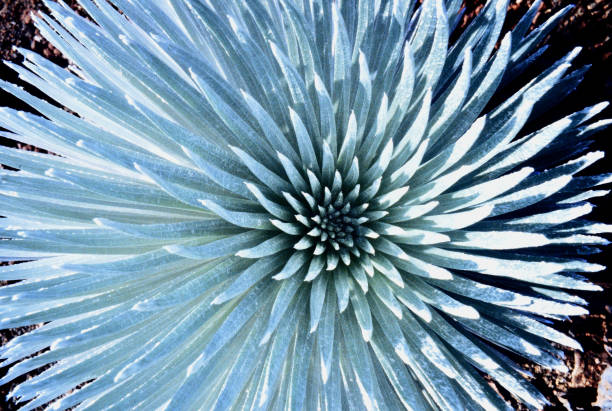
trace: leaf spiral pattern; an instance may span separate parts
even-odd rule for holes
[[[575,88],[585,71],[571,68],[576,49],[545,71],[514,90],[512,86],[545,49],[540,43],[570,9],[565,7],[538,28],[528,31],[541,1],[536,1],[512,32],[501,33],[508,0],[490,1],[453,43],[449,39],[462,17],[461,0],[268,0],[111,0],[78,0],[92,20],[82,18],[62,3],[46,2],[51,15],[34,16],[39,29],[72,63],[67,71],[24,49],[24,65],[10,64],[20,78],[73,112],[67,112],[6,81],[0,86],[29,104],[38,114],[1,108],[2,136],[48,150],[57,156],[0,147],[0,162],[15,169],[0,171],[0,260],[22,262],[0,268],[0,281],[21,280],[0,289],[1,328],[45,324],[10,341],[0,349],[3,365],[14,364],[1,384],[50,363],[51,367],[17,386],[11,394],[28,410],[50,402],[57,409],[287,409],[291,410],[508,409],[481,375],[486,374],[530,407],[538,408],[547,402],[499,347],[548,368],[563,371],[562,352],[550,342],[579,350],[578,342],[546,325],[548,321],[586,313],[586,302],[571,291],[599,289],[578,274],[604,269],[579,257],[608,242],[597,235],[610,232],[610,227],[583,219],[592,209],[589,199],[608,193],[596,187],[610,182],[610,176],[575,175],[603,156],[600,152],[585,153],[588,136],[609,124],[608,120],[590,122],[608,103],[597,104],[527,134],[529,122]]]

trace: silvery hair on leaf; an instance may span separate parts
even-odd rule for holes
[[[600,103],[527,133],[528,123],[575,88],[585,71],[570,65],[580,50],[572,50],[558,62],[510,90],[543,51],[542,42],[570,9],[563,8],[534,30],[529,29],[541,2],[537,0],[510,33],[501,32],[509,0],[491,0],[454,41],[448,41],[463,16],[460,0],[79,0],[90,19],[81,17],[62,2],[45,1],[50,13],[34,16],[39,31],[72,63],[66,70],[25,49],[23,65],[9,64],[22,80],[71,111],[64,110],[5,81],[0,86],[32,107],[39,114],[0,108],[1,136],[46,150],[50,154],[0,147],[0,162],[12,168],[0,170],[0,260],[20,263],[0,267],[0,280],[13,282],[0,289],[1,328],[41,325],[0,347],[2,366],[12,365],[2,384],[50,364],[9,393],[26,411],[48,403],[52,409],[291,410],[509,409],[509,405],[489,386],[484,374],[530,408],[540,408],[548,401],[528,382],[508,351],[551,370],[567,371],[559,346],[580,349],[578,342],[550,327],[551,321],[587,313],[585,300],[574,295],[576,290],[600,290],[580,275],[605,268],[578,258],[578,250],[605,245],[610,226],[586,220],[592,198],[608,193],[598,187],[611,181],[610,176],[579,173],[604,155],[600,152],[584,152],[584,139],[611,121],[588,121],[608,105]]]

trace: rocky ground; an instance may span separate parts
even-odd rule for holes
[[[609,280],[610,270],[592,276],[591,280],[604,287],[604,292],[582,296],[591,301],[591,314],[556,324],[557,328],[567,333],[579,341],[584,349],[583,353],[567,351],[566,362],[571,372],[566,375],[558,374],[527,363],[523,364],[534,376],[532,381],[546,396],[551,404],[546,410],[566,409],[577,410],[612,410],[612,399],[610,393],[612,379],[610,339],[612,335],[612,284]],[[583,46],[584,50],[576,61],[576,65],[593,64],[585,80],[572,96],[561,104],[542,121],[557,119],[578,109],[612,98],[612,2],[608,0],[576,0],[576,6],[570,15],[549,39],[550,48],[540,64],[543,68],[575,46]],[[12,47],[17,46],[33,50],[63,66],[68,63],[55,48],[46,42],[34,27],[31,20],[31,13],[44,9],[41,0],[0,0],[0,59],[19,62],[20,57]],[[511,28],[534,0],[512,0],[506,26]],[[555,11],[569,3],[564,0],[544,0],[535,22],[542,22]],[[612,223],[610,212],[612,199],[600,201],[592,217],[603,222]],[[463,24],[469,21],[482,6],[484,0],[466,1],[466,13]],[[15,403],[7,403],[4,398],[14,384],[0,385],[0,410],[16,409]],[[0,90],[0,104],[22,109],[28,108]],[[26,329],[0,330],[0,345],[27,330]],[[594,148],[608,150],[612,145],[609,132],[598,137]],[[610,171],[612,162],[608,159],[589,169],[590,173]],[[16,75],[4,66],[0,66],[0,79],[17,82]],[[612,249],[594,257],[595,262],[609,263],[612,255]],[[514,399],[500,389],[501,394],[509,400],[516,409],[521,409]],[[612,117],[612,109],[608,108],[602,117]],[[0,143],[15,146],[14,142],[0,139]],[[75,0],[67,0],[71,7],[78,8]],[[0,376],[7,371],[0,368]],[[601,377],[607,367],[605,378]],[[35,149],[31,147],[21,147],[27,149]]]

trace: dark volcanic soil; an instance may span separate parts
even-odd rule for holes
[[[551,403],[547,410],[565,409],[582,410],[597,410],[592,404],[596,401],[597,387],[601,373],[610,364],[612,328],[612,282],[608,281],[609,270],[591,276],[591,280],[604,288],[604,292],[581,296],[591,301],[589,315],[558,323],[556,327],[578,340],[584,348],[583,353],[566,351],[566,362],[571,372],[566,375],[554,373],[528,363],[522,364],[534,374],[533,384],[544,393]],[[612,99],[612,0],[578,0],[571,2],[577,5],[548,41],[551,47],[540,63],[540,67],[545,67],[575,46],[582,46],[584,50],[575,62],[578,67],[588,63],[593,65],[580,87],[567,99],[546,116],[542,121],[555,120],[564,115],[590,105]],[[36,51],[60,65],[66,67],[68,63],[57,50],[42,38],[31,22],[30,13],[44,9],[41,0],[0,0],[0,59],[19,62],[20,58],[12,46],[21,47]],[[534,0],[511,0],[510,10],[505,28],[511,28]],[[535,22],[540,23],[547,19],[552,13],[570,2],[563,0],[544,0]],[[609,211],[612,203],[610,199],[596,202],[598,206],[591,216],[594,220],[612,223]],[[11,383],[0,387],[0,410],[16,409],[15,403],[5,401],[5,396],[15,384]],[[29,108],[0,90],[0,105],[23,109]],[[484,0],[467,1],[464,25],[482,6]],[[27,330],[26,329],[0,330],[0,345]],[[609,172],[612,168],[610,159],[601,162],[588,170],[590,174]],[[612,145],[604,133],[598,137],[594,148],[609,151]],[[18,82],[15,74],[4,66],[0,66],[0,78],[13,82]],[[605,264],[610,262],[612,253],[611,249],[594,257],[593,261]],[[499,390],[518,409],[523,409],[506,392]],[[14,142],[0,138],[0,144],[16,146]],[[600,117],[612,117],[610,106]],[[66,0],[71,7],[77,9],[76,0]],[[0,375],[4,375],[6,369],[0,369]]]

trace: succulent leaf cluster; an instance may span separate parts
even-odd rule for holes
[[[10,392],[28,410],[51,402],[56,409],[286,409],[290,410],[507,409],[507,405],[484,378],[485,374],[529,407],[541,408],[546,402],[507,353],[517,354],[551,370],[566,371],[562,351],[551,343],[579,350],[578,342],[550,327],[550,321],[586,313],[586,302],[571,291],[600,289],[579,275],[604,269],[579,257],[608,242],[597,234],[608,233],[611,227],[584,219],[592,209],[589,199],[608,193],[598,187],[611,181],[610,175],[590,176],[580,172],[604,155],[587,151],[589,136],[609,124],[609,120],[591,121],[608,103],[597,104],[538,129],[529,123],[577,87],[586,70],[571,67],[577,48],[534,78],[521,79],[546,48],[541,43],[570,8],[561,9],[540,27],[529,29],[541,2],[537,1],[510,32],[502,33],[508,0],[491,0],[463,31],[454,33],[463,16],[462,0],[111,0],[78,0],[89,19],[82,18],[62,2],[46,1],[51,14],[34,16],[39,31],[72,62],[66,70],[25,49],[23,65],[9,64],[21,79],[51,98],[43,100],[8,82],[0,86],[28,104],[36,113],[0,108],[1,136],[47,150],[42,154],[0,146],[0,162],[12,168],[0,171],[0,260],[18,262],[0,268],[0,280],[14,282],[0,289],[1,328],[41,325],[0,347],[3,365],[13,364],[1,384],[51,364]]]

